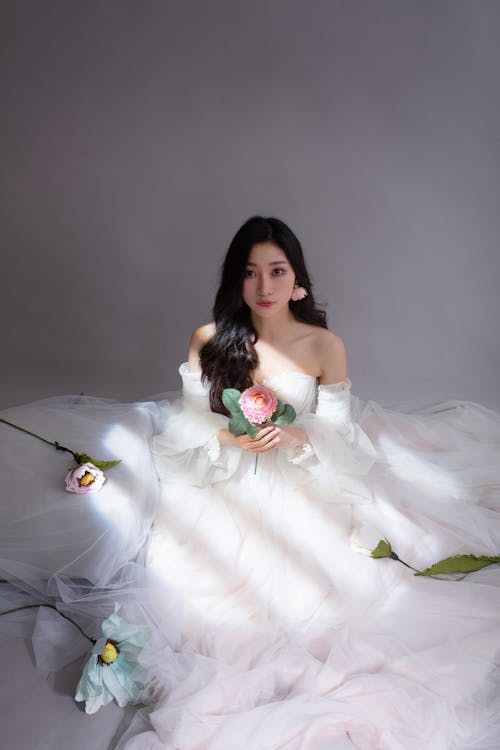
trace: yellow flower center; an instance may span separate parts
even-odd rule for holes
[[[104,649],[100,656],[100,657],[104,663],[109,664],[113,663],[117,658],[118,652],[114,644],[109,641],[105,644]]]
[[[91,484],[95,481],[95,478],[93,474],[87,471],[79,480],[79,485],[82,486],[87,486]]]
[[[255,402],[258,407],[262,406],[266,404],[266,400],[264,396],[260,395],[256,397]]]

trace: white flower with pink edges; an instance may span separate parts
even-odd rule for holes
[[[105,482],[105,477],[103,472],[93,464],[87,462],[72,468],[68,473],[65,480],[66,488],[69,492],[84,494],[99,491]]]

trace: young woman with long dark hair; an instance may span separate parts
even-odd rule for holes
[[[318,306],[298,238],[282,220],[255,216],[238,229],[225,256],[211,322],[192,333],[187,362],[181,363],[182,397],[172,402],[118,404],[89,397],[45,399],[8,414],[7,439],[14,423],[47,435],[57,427],[66,446],[87,446],[94,456],[124,459],[110,472],[102,491],[73,501],[58,494],[56,474],[37,444],[27,459],[24,429],[3,462],[7,490],[0,559],[1,627],[24,634],[22,616],[39,608],[33,642],[38,664],[61,665],[83,652],[74,626],[43,610],[50,601],[91,635],[107,639],[88,658],[78,693],[92,712],[115,696],[120,705],[147,695],[155,700],[150,722],[141,710],[114,750],[492,750],[500,745],[500,578],[497,564],[456,580],[439,580],[413,575],[440,559],[470,553],[467,564],[479,566],[500,553],[500,415],[475,403],[452,401],[402,414],[352,395],[341,331],[327,329],[325,312]],[[228,413],[249,390],[261,412],[247,436]],[[109,642],[113,661],[103,659]],[[398,564],[398,555],[415,571]]]
[[[404,415],[352,396],[342,338],[327,329],[325,314],[317,305],[299,241],[289,227],[276,218],[252,217],[238,230],[225,257],[211,323],[198,328],[191,337],[188,361],[180,365],[184,397],[178,407],[167,407],[165,431],[152,442],[162,486],[162,500],[149,547],[148,562],[180,604],[181,636],[173,651],[160,652],[154,666],[155,678],[165,691],[153,715],[154,730],[133,739],[132,749],[243,750],[444,750],[494,747],[499,694],[495,663],[500,647],[500,581],[496,570],[488,568],[459,583],[420,578],[391,559],[375,560],[358,552],[371,552],[384,537],[409,564],[421,569],[441,558],[466,552],[494,555],[500,551],[499,416],[473,403],[451,402]],[[296,419],[280,426],[268,419],[254,436],[232,434],[222,396],[226,387],[242,391],[257,384],[266,387],[295,409]]]
[[[214,322],[198,329],[193,333],[189,354],[190,371],[201,371],[203,378],[210,383],[210,406],[213,411],[228,414],[222,402],[222,389],[232,387],[242,390],[285,372],[297,371],[312,375],[321,383],[337,382],[347,376],[343,341],[327,329],[325,312],[316,306],[312,286],[299,241],[287,225],[278,219],[257,217],[250,219],[240,228],[230,245],[221,273],[221,279],[213,310]],[[225,428],[218,433],[222,445],[233,445],[252,452],[264,452],[280,445],[304,442],[306,437],[303,430],[291,427],[267,426],[250,442],[246,436],[235,437]]]

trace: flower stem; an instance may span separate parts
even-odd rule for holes
[[[2,418],[0,418],[0,422],[4,423],[14,428],[38,439],[54,447],[58,450],[70,453],[77,460],[76,453],[65,447],[60,445],[57,441],[53,442],[46,439],[38,435],[33,432],[21,427]]]
[[[399,557],[393,550],[389,556],[389,557],[394,560],[399,562],[403,565],[416,572],[420,573],[421,571],[415,568],[407,563],[401,559]]]
[[[258,459],[259,454],[257,452],[254,467],[254,475],[255,475],[257,471],[257,467]]]
[[[32,608],[43,607],[50,608],[54,610],[62,617],[67,620],[74,625],[87,640],[94,644],[96,643],[96,640],[87,635],[77,623],[72,619],[68,616],[63,613],[59,610],[54,605],[42,603],[38,604],[25,605],[15,608],[1,612],[0,611],[0,616],[7,615],[19,611]]]

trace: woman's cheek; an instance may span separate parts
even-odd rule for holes
[[[251,292],[249,283],[249,279],[245,279],[242,286],[242,296],[244,300],[250,296],[250,292]]]

